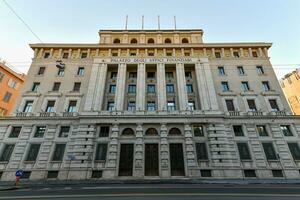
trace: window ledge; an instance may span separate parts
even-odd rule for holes
[[[83,93],[75,91],[68,91],[70,92],[66,93],[66,96],[71,97],[69,96],[74,97],[74,96],[77,97],[75,96],[82,97],[83,95]]]
[[[280,94],[274,90],[270,90],[268,91],[264,91],[260,93],[264,96],[272,95],[275,96],[273,95],[279,96]]]
[[[230,90],[228,91],[224,91],[217,93],[221,96],[237,96],[237,94]]]
[[[38,92],[28,91],[27,92],[22,95],[22,96],[26,96],[37,97],[41,96],[41,93]]]
[[[107,161],[105,160],[95,160],[95,163],[105,163]]]

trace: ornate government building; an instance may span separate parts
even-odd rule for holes
[[[34,54],[28,76],[17,102],[12,117],[0,119],[0,180],[13,180],[16,169],[24,169],[24,179],[149,179],[186,178],[201,179],[299,179],[300,161],[299,139],[300,135],[300,117],[292,114],[274,72],[268,56],[269,43],[204,43],[202,39],[203,32],[200,28],[193,30],[99,30],[100,42],[93,44],[31,44]]]

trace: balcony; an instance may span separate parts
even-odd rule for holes
[[[229,116],[240,116],[241,113],[238,111],[230,111],[228,112]]]
[[[39,113],[39,116],[42,117],[52,117],[56,116],[56,113],[54,112],[43,112]]]

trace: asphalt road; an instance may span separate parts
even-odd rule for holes
[[[264,185],[260,184],[254,185],[227,185],[215,184],[211,185],[199,184],[125,184],[110,184],[102,185],[74,185],[64,186],[46,185],[34,186],[10,190],[0,191],[0,199],[37,199],[50,200],[73,199],[94,200],[98,199],[103,200],[151,200],[155,199],[164,200],[194,200],[198,199],[213,200],[217,199],[226,200],[236,200],[240,199],[251,200],[296,200],[300,200],[300,185]]]

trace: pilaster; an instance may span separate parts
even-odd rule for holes
[[[115,103],[115,107],[117,111],[123,110],[124,104],[125,87],[126,79],[126,67],[127,69],[126,63],[120,63],[118,67],[118,77],[116,87]]]
[[[137,110],[145,110],[145,75],[146,71],[145,67],[145,63],[139,63],[137,71],[137,89],[136,102],[136,106]]]
[[[187,176],[193,177],[194,176],[199,176],[199,170],[197,169],[198,165],[197,162],[197,158],[195,154],[195,150],[193,142],[192,128],[191,127],[189,124],[185,124],[184,127],[185,145],[186,151],[185,149],[186,155],[187,174]]]
[[[162,124],[160,130],[160,155],[161,177],[165,178],[166,177],[170,177],[170,168],[169,151],[169,144],[167,136],[168,136],[167,132],[167,128],[165,124]]]
[[[158,106],[158,110],[166,110],[166,89],[165,72],[165,68],[164,63],[158,63],[157,66],[157,92]]]
[[[176,65],[176,72],[177,80],[178,92],[179,106],[179,110],[187,110],[188,108],[188,100],[186,88],[186,83],[184,69],[184,65],[183,63],[179,63],[177,64]]]
[[[143,171],[144,155],[144,151],[143,132],[143,128],[141,124],[138,124],[136,130],[136,136],[134,152],[134,177],[142,178],[144,175]]]

